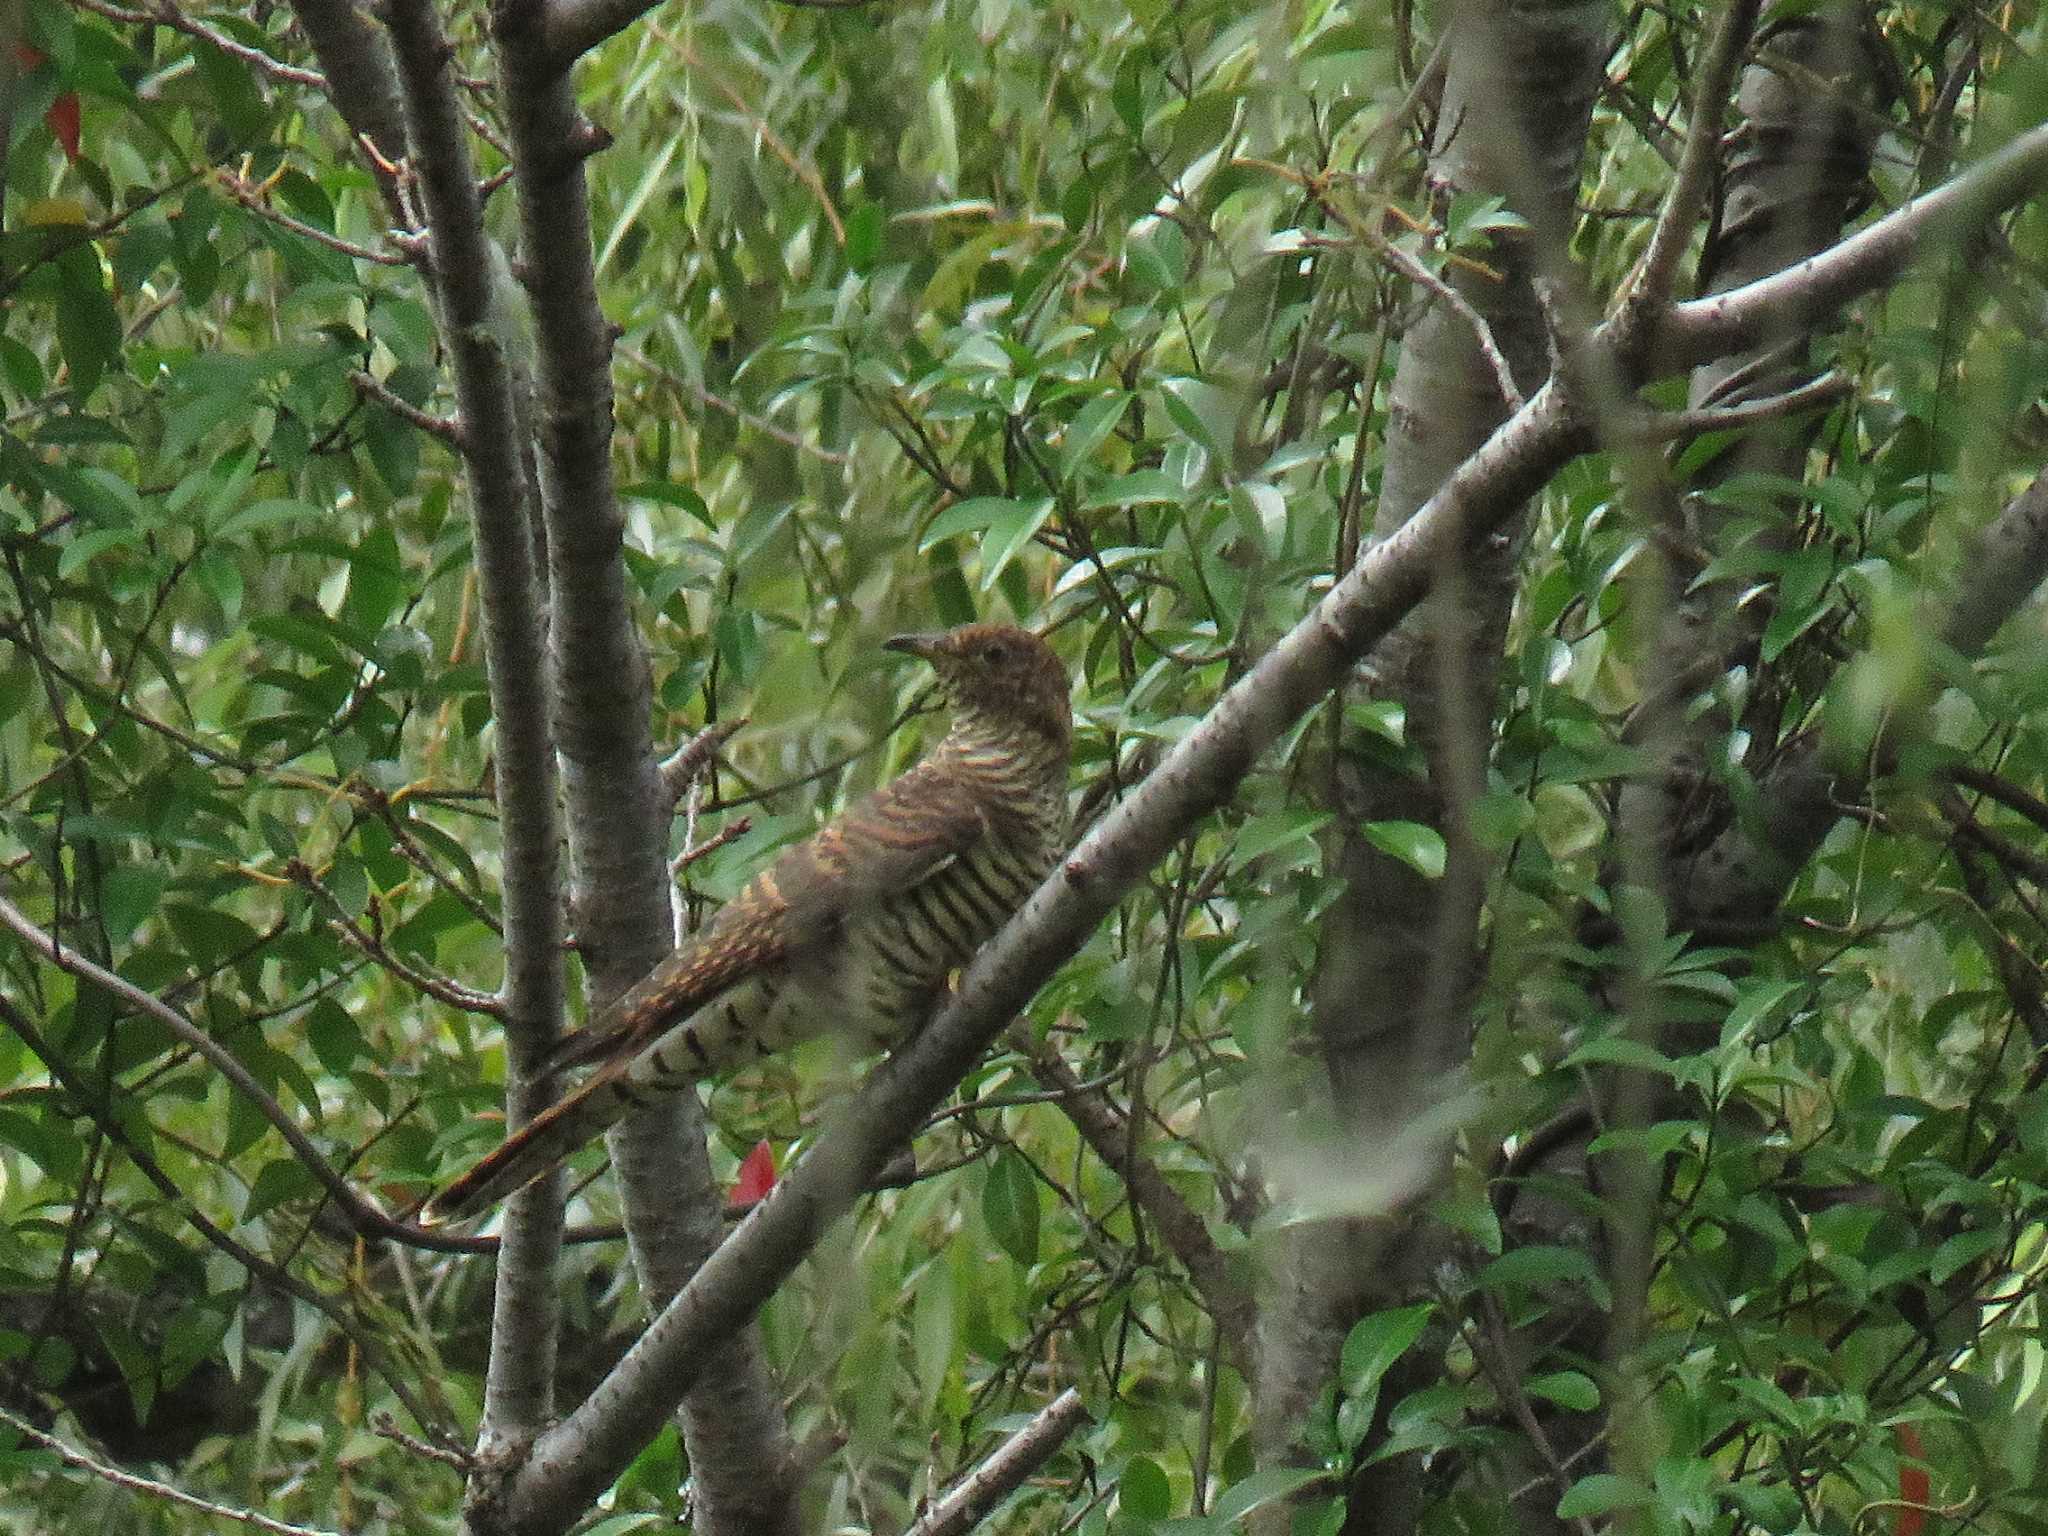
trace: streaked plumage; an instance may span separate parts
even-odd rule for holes
[[[923,1022],[950,974],[993,934],[1051,869],[1064,849],[1071,725],[1066,672],[1051,648],[1021,628],[985,624],[887,642],[932,661],[954,711],[949,733],[924,760],[776,859],[703,929],[557,1052],[555,1066],[599,1063],[590,1078],[452,1183],[429,1203],[430,1220],[466,1217],[531,1182],[641,1103],[827,1030],[843,1030],[867,1045],[886,1047]]]

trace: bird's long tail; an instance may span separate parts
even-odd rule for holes
[[[469,1218],[530,1184],[621,1119],[648,1096],[631,1083],[623,1071],[597,1075],[524,1126],[432,1198],[421,1216],[428,1224]]]

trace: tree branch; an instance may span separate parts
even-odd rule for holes
[[[279,1536],[335,1536],[331,1532],[278,1520],[261,1513],[209,1501],[163,1482],[135,1475],[97,1460],[55,1436],[41,1430],[1,1407],[0,1421],[27,1440],[51,1451],[66,1465],[88,1473],[115,1486],[199,1511],[208,1516],[241,1524]]]
[[[328,99],[346,124],[351,140],[375,180],[394,227],[409,228],[413,220],[403,198],[397,164],[406,157],[406,137],[393,62],[382,33],[352,0],[293,0],[293,11],[321,65]]]
[[[435,1435],[443,1428],[408,1382],[407,1376],[394,1368],[377,1342],[354,1324],[333,1300],[246,1246],[195,1208],[187,1194],[138,1141],[100,1094],[76,1074],[33,1025],[4,995],[0,995],[0,1021],[4,1021],[45,1065],[51,1076],[72,1096],[109,1140],[119,1147],[169,1204],[203,1239],[247,1270],[317,1310],[360,1350],[364,1358],[423,1431]]]
[[[1672,305],[1646,331],[1637,360],[1652,360],[1659,373],[1675,372],[1775,337],[1798,332],[1829,316],[1850,299],[1895,281],[1909,266],[1978,231],[1989,219],[2048,185],[2048,124],[2022,134],[1957,177],[1848,237],[1821,254],[1775,275],[1710,296]]]
[[[389,1215],[359,1193],[299,1128],[298,1123],[228,1049],[166,1002],[74,950],[60,944],[6,899],[0,896],[0,925],[13,931],[30,950],[57,967],[96,986],[135,1011],[150,1016],[211,1065],[280,1133],[290,1150],[346,1218],[354,1232],[366,1238],[387,1240],[426,1250],[455,1253],[487,1253],[500,1249],[500,1239],[460,1236],[417,1226]],[[598,1236],[616,1234],[601,1228]]]
[[[1619,313],[1630,318],[1624,324],[1642,324],[1669,304],[1679,262],[1690,242],[1709,193],[1721,151],[1721,131],[1732,86],[1759,9],[1759,0],[1727,0],[1693,85],[1691,119],[1681,157],[1648,244],[1621,301]]]
[[[1751,932],[1774,925],[1778,898],[1839,819],[1838,805],[1865,782],[1889,770],[1899,748],[1923,732],[1931,688],[1897,705],[1865,764],[1845,764],[1819,732],[1801,739],[1762,780],[1757,798],[1763,814],[1738,820],[1695,860],[1682,887],[1690,896],[1689,911],[1678,918],[1712,932]],[[2048,472],[2042,473],[1978,534],[1970,550],[1941,634],[1942,644],[1962,658],[1975,658],[2024,601],[2048,579]]]
[[[1079,1392],[1069,1387],[970,1473],[951,1488],[904,1531],[903,1536],[961,1536],[988,1515],[1003,1498],[1016,1489],[1054,1455],[1074,1428],[1087,1417]]]
[[[621,557],[624,525],[611,463],[613,334],[598,299],[584,160],[610,140],[578,111],[567,69],[574,56],[550,41],[561,7],[538,0],[498,0],[490,12],[519,215],[521,272],[531,303],[536,354],[543,516],[549,563],[557,734],[565,775],[570,910],[594,1002],[605,1003],[635,982],[668,952],[673,940],[670,879],[665,856],[672,805],[657,770],[649,725],[650,671]],[[787,1426],[752,1329],[738,1325],[706,1352],[716,1365],[684,1402],[684,1434],[698,1496],[697,1529],[709,1536],[796,1536],[798,1520]],[[721,1197],[712,1177],[698,1100],[678,1094],[625,1120],[608,1133],[636,1274],[652,1308],[663,1306],[723,1235]],[[502,1313],[493,1358],[520,1352],[520,1323]]]
[[[554,736],[522,435],[506,339],[513,300],[496,246],[488,239],[462,112],[449,69],[453,54],[430,0],[390,0],[384,12],[399,76],[406,131],[427,215],[442,337],[452,364],[462,457],[472,516],[488,680],[496,735],[496,792],[504,854],[504,1000],[508,1124],[519,1126],[552,1098],[551,1081],[535,1067],[560,1032],[564,994]],[[494,1336],[519,1341],[518,1348],[491,1351],[483,1434],[522,1433],[550,1416],[559,1307],[553,1272],[563,1236],[559,1173],[523,1191],[508,1203],[496,1276]]]
[[[1011,1030],[1008,1043],[1031,1061],[1033,1073],[1059,1091],[1059,1105],[1101,1160],[1123,1180],[1134,1203],[1150,1217],[1167,1246],[1183,1266],[1235,1364],[1246,1369],[1256,1314],[1252,1299],[1230,1271],[1228,1259],[1211,1238],[1201,1218],[1149,1159],[1133,1155],[1127,1122],[1101,1094],[1089,1090],[1057,1052],[1021,1027]]]

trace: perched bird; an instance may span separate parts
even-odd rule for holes
[[[1055,653],[1032,633],[1004,624],[975,624],[940,633],[897,636],[885,645],[931,662],[953,712],[949,732],[923,760],[781,855],[696,935],[555,1052],[550,1068],[599,1063],[591,1076],[435,1196],[426,1212],[429,1220],[462,1219],[527,1185],[640,1104],[831,1029],[879,1047],[889,1046],[923,1023],[955,970],[1017,909],[1065,851],[1071,732],[1068,675]]]

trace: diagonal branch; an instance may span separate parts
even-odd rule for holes
[[[1828,317],[1849,299],[1892,283],[1914,262],[1927,259],[1982,228],[1987,221],[2048,185],[2048,124],[2021,134],[1963,174],[1848,237],[1821,254],[1778,274],[1710,296],[1672,305],[1648,331],[1639,357],[1653,360],[1660,374],[1671,373],[1777,336],[1797,333]]]
[[[1619,313],[1631,316],[1630,324],[1639,324],[1668,305],[1680,261],[1707,200],[1721,149],[1721,132],[1731,88],[1759,9],[1759,0],[1727,0],[1693,85],[1692,119],[1681,158],[1649,242],[1624,295]]]
[[[1923,686],[1918,695],[1899,702],[1863,765],[1845,764],[1821,734],[1808,734],[1763,778],[1757,800],[1761,814],[1738,820],[1696,859],[1684,884],[1691,909],[1686,919],[1705,932],[1753,932],[1778,926],[1777,905],[1786,887],[1840,819],[1839,807],[1871,778],[1888,771],[1900,748],[1923,734],[1933,688]],[[1979,655],[2005,621],[2048,579],[2048,472],[2042,473],[1998,514],[1973,540],[1939,639],[1948,650],[1967,660]]]
[[[167,1483],[129,1473],[94,1458],[57,1437],[47,1433],[5,1409],[0,1409],[0,1422],[31,1443],[44,1447],[65,1465],[88,1473],[116,1487],[199,1511],[210,1518],[227,1520],[278,1536],[332,1536],[331,1532],[278,1520],[251,1509],[243,1509],[203,1499]]]
[[[1202,1220],[1150,1159],[1133,1154],[1127,1118],[1081,1081],[1056,1050],[1020,1027],[1010,1032],[1010,1045],[1028,1057],[1035,1075],[1059,1091],[1059,1105],[1101,1160],[1122,1178],[1133,1201],[1149,1216],[1166,1244],[1184,1268],[1235,1362],[1245,1368],[1256,1314],[1251,1296],[1230,1270],[1228,1257],[1216,1246]]]
[[[1080,1393],[1069,1387],[935,1502],[904,1532],[904,1536],[962,1536],[990,1513],[1001,1500],[1023,1483],[1058,1450],[1072,1430],[1087,1417]]]
[[[910,1044],[878,1067],[808,1153],[703,1266],[585,1403],[539,1438],[509,1489],[507,1530],[539,1536],[587,1506],[658,1429],[670,1405],[702,1372],[707,1352],[750,1317],[855,1200],[901,1139],[937,1105],[1052,972],[1082,946],[1105,914],[1207,813],[1226,802],[1259,756],[1420,599],[1431,576],[1591,442],[1555,384],[1547,385],[1466,464],[1419,515],[1379,544],[1178,743],[1136,792],[1111,809],[970,967],[956,996]]]
[[[127,1122],[93,1086],[83,1081],[60,1053],[46,1041],[30,1019],[0,993],[0,1021],[16,1033],[57,1082],[78,1103],[110,1141],[119,1146],[137,1170],[158,1190],[171,1208],[206,1241],[252,1274],[317,1310],[362,1353],[363,1358],[426,1433],[439,1433],[443,1420],[414,1388],[412,1374],[394,1366],[378,1339],[359,1326],[336,1300],[302,1281],[284,1267],[258,1254],[203,1214],[150,1153]]]
[[[423,1250],[453,1253],[489,1253],[501,1250],[501,1238],[465,1236],[417,1226],[387,1213],[349,1184],[347,1177],[324,1156],[282,1106],[226,1047],[167,1002],[63,944],[39,927],[6,898],[0,896],[0,926],[14,932],[29,950],[57,967],[97,987],[127,1007],[152,1018],[207,1062],[276,1129],[302,1167],[314,1178],[357,1236],[391,1241]],[[576,1241],[608,1240],[618,1235],[612,1228],[577,1229],[569,1236]]]

